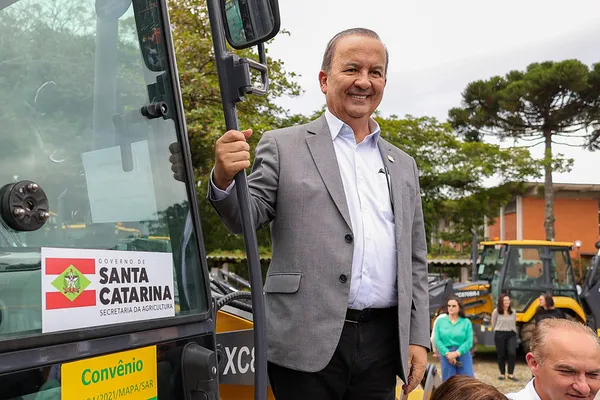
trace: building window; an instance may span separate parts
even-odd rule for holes
[[[509,201],[505,207],[504,208],[504,214],[511,214],[516,212],[516,199],[512,199],[514,200]]]

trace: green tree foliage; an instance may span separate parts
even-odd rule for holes
[[[600,108],[600,64],[596,64],[591,68],[576,60],[566,60],[561,62],[546,62],[530,64],[525,71],[511,71],[503,77],[498,76],[469,83],[463,94],[462,107],[449,110],[449,119],[454,129],[467,141],[476,142],[482,141],[485,135],[494,135],[502,139],[512,139],[525,141],[532,146],[544,143],[545,149],[544,157],[542,162],[545,179],[545,218],[544,225],[547,239],[551,240],[555,237],[552,174],[555,170],[569,167],[569,163],[560,157],[553,156],[553,145],[572,145],[564,141],[573,138],[584,139],[582,146],[593,148],[594,137],[585,130],[592,121],[597,121]]]
[[[539,167],[526,149],[507,150],[491,144],[464,141],[457,138],[449,124],[439,122],[435,118],[406,116],[403,120],[393,115],[388,118],[377,117],[384,138],[414,157],[421,173],[420,180],[427,235],[438,231],[439,223],[442,219],[450,223],[451,229],[441,237],[445,239],[460,243],[471,241],[469,229],[483,227],[484,217],[493,218],[501,204],[506,204],[512,194],[518,192],[519,185],[507,183],[522,181],[529,177],[537,175]],[[486,181],[494,178],[505,184],[492,188],[486,188]]]
[[[595,151],[600,150],[600,68],[599,64],[594,65],[590,71],[588,78],[588,89],[586,94],[588,106],[586,112],[588,115],[588,123],[593,129],[590,135],[586,136],[584,146],[588,151]]]
[[[205,0],[172,0],[170,4],[170,13],[180,81],[195,174],[198,181],[198,194],[207,251],[238,249],[243,248],[243,238],[229,233],[220,221],[209,203],[205,201],[209,175],[214,162],[214,143],[225,131],[225,127],[210,28]],[[289,115],[287,111],[275,104],[273,100],[278,97],[299,95],[302,91],[295,81],[296,73],[285,70],[283,61],[268,57],[270,83],[269,94],[263,97],[249,96],[242,102],[238,104],[238,116],[241,129],[252,128],[254,133],[249,142],[253,149],[263,132],[292,124],[305,122],[306,117]],[[241,57],[247,57],[257,60],[258,56],[253,49],[235,52]],[[259,242],[268,245],[269,241],[267,230],[259,232]]]

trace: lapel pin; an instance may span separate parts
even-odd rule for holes
[[[390,162],[394,163],[395,161],[395,159],[390,155],[388,155],[388,158]]]

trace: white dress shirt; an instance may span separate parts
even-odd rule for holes
[[[397,304],[397,283],[395,229],[394,219],[384,165],[377,143],[380,136],[380,126],[373,120],[368,121],[371,133],[358,145],[352,129],[327,110],[325,115],[332,138],[352,225],[354,247],[348,304],[350,309],[379,308],[386,308]],[[211,183],[215,200],[226,198],[234,186],[233,182],[224,192],[214,185],[211,172]]]
[[[377,143],[380,136],[380,126],[372,119],[369,124],[371,133],[357,145],[353,130],[327,110],[325,116],[331,133],[351,220],[354,242],[354,247],[349,302],[349,308],[356,309],[389,307],[397,304],[397,285],[395,227],[387,181],[384,169],[384,165]]]
[[[534,384],[534,379],[531,379],[525,388],[518,392],[514,393],[507,394],[508,399],[513,400],[542,400],[538,394],[535,389]]]

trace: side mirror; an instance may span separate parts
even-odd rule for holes
[[[264,42],[272,38],[278,33],[280,26],[280,19],[278,3],[276,0],[221,0],[221,9],[225,23],[225,32],[228,43],[235,49],[244,49]]]
[[[600,240],[596,242],[595,245],[596,249],[600,250]]]

